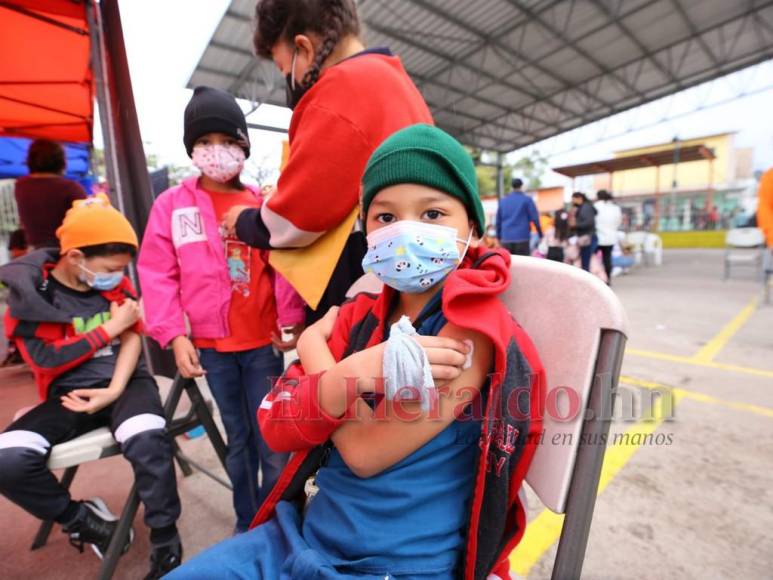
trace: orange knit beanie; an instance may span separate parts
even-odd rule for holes
[[[56,234],[60,242],[61,252],[64,253],[72,249],[109,243],[123,243],[138,247],[138,238],[129,221],[118,211],[112,207],[108,198],[103,192],[83,200],[76,200],[66,214],[61,226],[57,229]]]

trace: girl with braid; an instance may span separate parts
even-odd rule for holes
[[[254,46],[259,57],[270,58],[287,80],[287,105],[294,110],[289,132],[290,153],[274,194],[261,208],[233,207],[225,218],[226,226],[233,229],[239,239],[251,246],[271,251],[270,264],[286,277],[307,303],[307,324],[321,318],[331,306],[342,304],[348,287],[362,274],[361,260],[365,252],[364,235],[355,227],[360,178],[368,158],[382,141],[397,130],[418,123],[432,123],[432,117],[421,95],[407,74],[399,58],[385,48],[365,48],[354,0],[257,0]]]

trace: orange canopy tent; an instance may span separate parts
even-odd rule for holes
[[[0,135],[9,136],[44,137],[59,141],[80,142],[92,142],[94,81],[90,64],[91,48],[86,3],[69,0],[1,0],[0,5],[0,112]]]

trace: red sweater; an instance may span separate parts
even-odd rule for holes
[[[404,69],[398,57],[375,52],[358,55],[343,61],[324,71],[317,82],[301,99],[294,111],[289,131],[290,155],[279,180],[277,190],[261,210],[246,211],[241,214],[237,227],[238,238],[253,246],[263,248],[306,247],[325,232],[342,222],[358,204],[361,177],[367,161],[375,149],[391,134],[404,127],[419,123],[433,123],[431,114],[421,95]]]

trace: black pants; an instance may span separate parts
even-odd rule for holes
[[[530,254],[530,243],[528,239],[524,241],[510,242],[503,242],[504,248],[508,250],[512,254],[516,255],[529,256]]]
[[[564,251],[563,247],[556,246],[554,247],[549,247],[548,252],[546,258],[553,261],[564,262]]]
[[[612,257],[613,245],[598,245],[597,248],[602,252],[602,256],[604,268],[607,276],[607,283],[611,284],[612,261]]]
[[[54,396],[35,407],[9,426],[0,436],[0,493],[33,515],[44,520],[57,520],[69,505],[71,498],[68,490],[64,489],[46,465],[52,446],[72,439],[98,427],[108,426],[119,443],[123,454],[132,466],[140,498],[145,507],[145,523],[151,528],[163,528],[174,524],[180,515],[181,508],[177,490],[171,443],[165,431],[165,421],[157,387],[153,379],[147,376],[134,376],[122,394],[112,405],[92,415],[70,411],[62,406],[58,396]]]

